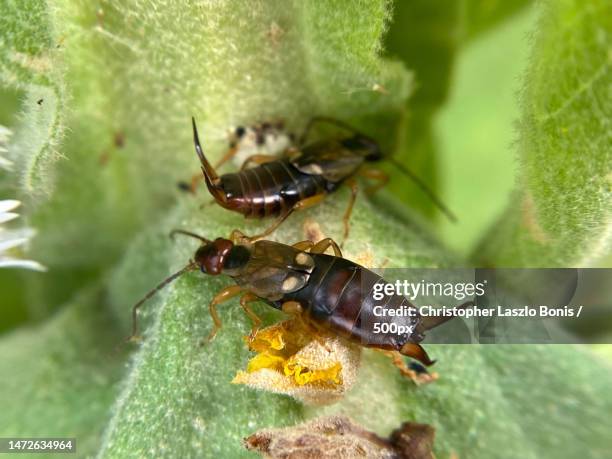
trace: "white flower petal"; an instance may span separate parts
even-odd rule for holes
[[[15,200],[10,199],[8,200],[0,200],[0,213],[12,211],[21,205],[21,201]]]
[[[15,239],[23,239],[21,238],[29,239],[33,237],[36,233],[34,229],[27,227],[23,227],[21,228],[6,230],[2,231],[2,228],[0,228],[0,243],[6,240]]]
[[[20,268],[33,270],[42,272],[47,271],[47,268],[43,265],[35,261],[29,260],[25,260],[10,258],[0,258],[0,268]]]
[[[0,211],[0,224],[8,222],[15,219],[19,217],[19,214],[10,212],[5,213],[1,213]]]
[[[7,169],[5,170],[9,170],[11,169],[13,165],[12,161],[9,160],[0,156],[0,168]]]
[[[16,238],[14,239],[0,240],[0,253],[1,253],[9,249],[15,248],[28,242],[29,238]]]
[[[6,231],[0,231],[0,254],[5,250],[21,245],[28,242],[36,233],[33,229],[27,227],[14,230]]]

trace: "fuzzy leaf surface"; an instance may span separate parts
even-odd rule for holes
[[[521,96],[522,112],[518,128],[517,148],[520,167],[516,190],[505,213],[494,226],[475,253],[478,260],[501,266],[586,266],[608,253],[612,222],[612,150],[612,130],[610,126],[612,103],[610,92],[612,85],[610,34],[612,27],[612,5],[606,1],[585,2],[565,0],[543,4],[532,53]]]

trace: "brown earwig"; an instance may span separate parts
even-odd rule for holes
[[[449,320],[453,316],[435,317],[424,317],[419,315],[415,307],[404,297],[399,295],[389,296],[382,306],[384,309],[415,308],[414,314],[410,316],[374,316],[374,306],[381,306],[373,297],[374,284],[386,283],[381,277],[368,269],[342,257],[341,250],[334,241],[328,238],[315,244],[310,241],[302,241],[291,246],[266,240],[251,241],[236,230],[231,236],[238,242],[222,238],[212,241],[188,231],[176,230],[172,234],[182,234],[197,238],[202,241],[193,258],[185,267],[169,277],[137,303],[133,309],[133,328],[131,338],[138,337],[137,314],[142,304],[167,284],[187,272],[198,269],[209,275],[225,274],[233,278],[236,284],[223,289],[210,301],[209,310],[215,326],[207,339],[212,340],[222,325],[217,310],[217,305],[241,294],[240,304],[253,322],[251,338],[255,337],[261,321],[249,307],[249,302],[262,301],[275,308],[290,314],[300,314],[317,327],[324,327],[345,338],[367,347],[375,348],[390,354],[394,362],[406,376],[412,374],[399,355],[409,356],[429,366],[434,363],[419,344],[424,338],[426,331]],[[394,325],[403,333],[386,332],[374,333],[374,324],[382,321]],[[329,248],[333,249],[334,255],[324,254]],[[464,307],[473,303],[469,302],[457,307]]]
[[[262,238],[270,234],[292,213],[316,205],[342,185],[347,184],[351,190],[351,197],[343,217],[344,229],[343,241],[347,238],[349,231],[349,220],[358,190],[355,176],[360,175],[379,182],[367,190],[371,192],[385,185],[389,178],[382,170],[362,167],[367,163],[385,160],[392,162],[397,168],[413,180],[451,220],[455,220],[454,216],[424,183],[408,169],[390,157],[384,157],[378,145],[373,139],[334,119],[317,116],[310,121],[299,143],[303,144],[314,124],[322,122],[329,123],[351,132],[350,136],[337,139],[326,139],[295,149],[288,149],[282,156],[255,154],[245,160],[239,172],[219,175],[203,153],[194,119],[192,118],[194,143],[206,184],[215,201],[224,208],[241,213],[247,218],[277,217],[276,221],[262,233],[252,237],[252,239]],[[220,164],[230,158],[231,154],[225,156]]]

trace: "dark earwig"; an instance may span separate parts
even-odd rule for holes
[[[424,318],[417,313],[416,308],[405,297],[398,295],[391,296],[382,304],[374,299],[373,288],[375,284],[386,283],[382,278],[370,270],[342,257],[340,249],[332,239],[325,239],[316,244],[309,241],[300,242],[291,246],[266,240],[251,241],[243,235],[239,243],[221,237],[212,241],[190,232],[178,230],[174,232],[194,237],[202,241],[193,258],[185,267],[165,280],[135,305],[133,311],[133,339],[137,334],[138,328],[136,323],[138,311],[141,305],[163,287],[186,272],[199,268],[203,273],[213,275],[225,274],[233,278],[236,284],[223,289],[211,300],[209,307],[215,325],[208,339],[213,338],[222,325],[215,306],[238,295],[242,296],[240,304],[253,321],[254,325],[251,336],[255,335],[261,321],[248,306],[249,302],[260,300],[275,308],[291,313],[303,314],[316,325],[328,328],[341,336],[364,346],[395,353],[394,361],[407,375],[410,371],[396,353],[414,358],[426,366],[434,363],[419,344],[424,338],[426,331],[448,321],[452,316]],[[407,316],[389,315],[375,316],[373,307],[377,306],[386,309],[415,308],[414,314]],[[374,325],[377,321],[395,325],[387,327],[388,332],[376,332]],[[333,249],[334,255],[324,254],[329,248]],[[457,307],[464,307],[473,303],[469,302]],[[393,328],[402,332],[393,332]]]
[[[378,145],[372,138],[357,132],[345,123],[329,118],[318,117],[311,120],[300,140],[301,145],[316,122],[324,122],[333,124],[351,132],[350,136],[339,139],[328,139],[309,144],[298,149],[291,149],[281,156],[253,155],[244,162],[240,171],[219,176],[203,151],[194,119],[192,118],[194,143],[207,187],[217,203],[227,209],[238,212],[249,218],[277,217],[276,221],[266,230],[252,239],[261,238],[272,233],[292,212],[314,206],[345,183],[351,188],[352,194],[343,218],[344,226],[344,240],[348,236],[350,216],[358,189],[354,176],[359,175],[378,181],[378,185],[368,188],[373,191],[386,183],[389,177],[380,170],[363,167],[368,163],[389,160],[399,170],[413,180],[416,184],[451,220],[455,220],[454,216],[424,182],[404,166],[391,158],[384,157]],[[226,155],[222,161],[228,160],[231,155]],[[246,167],[253,164],[257,166]]]

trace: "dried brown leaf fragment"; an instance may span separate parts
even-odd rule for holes
[[[387,439],[367,430],[344,416],[327,416],[318,418],[293,427],[278,429],[266,429],[247,437],[244,441],[245,447],[250,450],[259,452],[263,457],[273,459],[319,459],[354,458],[395,459],[434,459],[432,451],[435,431],[432,426],[410,422],[406,422]]]

